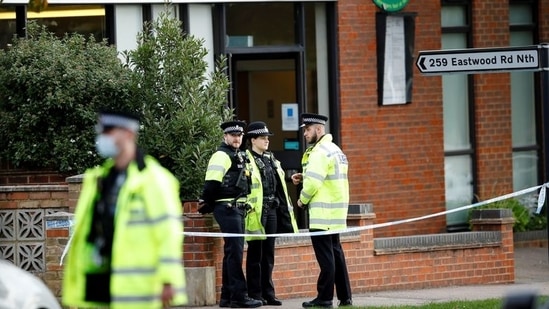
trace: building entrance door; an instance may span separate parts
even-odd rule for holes
[[[281,163],[286,173],[287,186],[294,206],[296,205],[298,189],[291,183],[289,176],[301,169],[301,158],[303,147],[303,141],[298,127],[299,113],[302,109],[304,90],[300,81],[304,79],[298,68],[298,53],[282,55],[278,54],[272,55],[231,55],[230,59],[231,77],[231,101],[238,119],[244,120],[248,123],[255,121],[263,121],[274,135],[270,137],[270,150]],[[306,227],[306,215],[299,209],[294,209],[299,228]]]

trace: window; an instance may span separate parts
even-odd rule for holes
[[[93,35],[96,40],[99,41],[106,37],[105,11],[104,6],[94,5],[49,5],[46,9],[40,12],[27,11],[27,20],[36,20],[39,24],[44,25],[52,32],[60,37],[68,33],[78,33],[87,37]],[[16,18],[15,7],[0,7],[0,48],[5,48],[9,43],[16,32]]]
[[[443,114],[444,136],[445,166],[445,185],[446,209],[449,210],[470,204],[474,199],[474,153],[472,108],[470,78],[465,74],[458,74],[454,75],[443,75],[442,79],[443,93]],[[459,4],[454,3],[450,4],[443,2],[441,13],[442,33],[442,49],[461,49],[469,47],[470,28],[469,23],[469,7],[467,3]],[[467,212],[463,211],[446,215],[448,231],[467,230],[468,224]]]
[[[99,41],[106,37],[105,30],[105,10],[103,6],[89,6],[67,5],[49,5],[46,10],[39,13],[31,12],[26,13],[29,20],[37,20],[38,24],[46,25],[49,31],[53,32],[60,37],[67,33],[78,33],[86,36],[93,35],[95,39]]]
[[[538,142],[539,136],[537,128],[539,107],[536,104],[536,81],[535,74],[531,72],[512,72],[510,76],[511,78],[511,102],[513,161],[513,189],[516,191],[538,185],[540,180],[539,165],[540,147]],[[521,2],[511,1],[509,10],[510,38],[510,45],[515,46],[523,46],[535,44],[534,40],[536,27],[533,3],[522,1]]]
[[[272,3],[235,3],[227,5],[227,31],[228,41],[227,43],[229,47],[247,47],[267,45],[292,45],[296,43],[296,39],[294,26],[295,22],[294,17],[294,4],[290,2],[282,3]]]
[[[11,43],[13,36],[17,33],[16,26],[15,11],[15,7],[11,6],[1,7],[0,5],[0,49],[4,49]]]

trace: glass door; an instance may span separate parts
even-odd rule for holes
[[[238,119],[244,120],[248,123],[255,121],[262,121],[266,123],[269,129],[274,135],[270,137],[270,150],[281,163],[286,173],[287,188],[295,206],[297,199],[297,188],[291,183],[289,176],[301,169],[301,158],[303,147],[303,142],[298,126],[299,113],[301,109],[300,98],[304,91],[298,82],[301,78],[298,63],[298,53],[286,53],[288,54],[254,55],[231,55],[231,65],[232,104]],[[296,208],[296,217],[300,228],[305,226],[306,215]],[[296,119],[295,126],[282,123],[287,117],[290,112]],[[293,107],[289,112],[288,107]]]

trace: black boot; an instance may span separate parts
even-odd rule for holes
[[[302,305],[304,308],[317,307],[328,308],[332,308],[332,301],[325,300],[321,300],[317,298],[316,298],[311,301],[305,302],[304,301]]]
[[[231,308],[256,308],[262,306],[263,304],[261,300],[256,300],[247,296],[240,300],[232,300],[231,303]]]

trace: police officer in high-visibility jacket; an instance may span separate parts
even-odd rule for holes
[[[179,181],[153,158],[146,155],[135,145],[140,121],[131,114],[119,112],[102,112],[98,118],[96,146],[99,155],[108,158],[103,165],[86,171],[76,208],[74,230],[65,265],[62,298],[64,304],[71,307],[107,307],[115,309],[134,308],[160,308],[187,303],[185,279],[182,261],[183,232],[182,219],[182,207],[179,197]]]
[[[251,148],[246,151],[251,164],[252,176],[252,188],[248,199],[251,209],[246,218],[246,233],[252,235],[246,237],[248,244],[246,263],[246,274],[249,296],[262,301],[264,305],[281,306],[282,302],[276,297],[272,278],[275,256],[275,237],[258,236],[262,234],[291,233],[297,232],[297,227],[294,217],[292,204],[288,194],[284,173],[279,161],[275,159],[273,154],[268,151],[269,143],[269,136],[273,135],[263,121],[256,121],[249,124],[245,134]]]
[[[245,123],[241,121],[229,121],[220,125],[223,132],[223,141],[217,150],[212,156],[209,161],[205,177],[205,183],[200,204],[199,212],[204,214],[213,212],[214,217],[220,227],[222,233],[244,234],[244,219],[249,207],[247,203],[247,196],[250,191],[251,180],[246,153],[240,149],[243,136]],[[261,306],[262,302],[248,297],[246,280],[242,269],[244,245],[244,236],[234,237],[224,237],[224,254],[222,268],[222,282],[220,307],[245,308],[252,308]]]
[[[292,175],[292,182],[297,185],[301,182],[303,186],[297,203],[298,207],[307,207],[309,215],[309,230],[312,232],[342,230],[346,229],[347,216],[349,199],[348,164],[346,156],[337,145],[333,143],[331,134],[325,134],[325,127],[328,117],[322,115],[306,113],[301,115],[305,139],[310,146],[306,149],[302,159],[303,172]],[[311,301],[304,302],[302,307],[332,307],[332,303],[335,284],[339,306],[352,306],[352,300],[350,284],[344,253],[340,241],[339,234],[310,236],[317,261],[320,267],[320,272],[317,284],[317,297]]]

